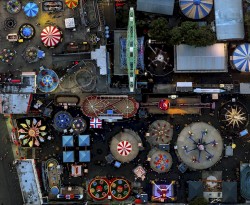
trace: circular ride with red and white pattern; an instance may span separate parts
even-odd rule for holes
[[[54,26],[48,26],[42,30],[41,35],[41,39],[44,45],[48,47],[53,47],[57,45],[61,40],[62,38],[62,34],[58,27]]]
[[[126,156],[130,154],[132,150],[132,146],[131,143],[130,143],[127,141],[120,141],[122,142],[118,143],[117,148],[118,153],[123,156]]]

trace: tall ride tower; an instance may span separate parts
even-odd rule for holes
[[[136,79],[135,72],[137,64],[137,57],[138,53],[137,46],[137,37],[136,30],[135,17],[134,8],[131,7],[129,12],[129,16],[127,32],[126,52],[127,61],[127,65],[129,82],[129,86],[130,92],[134,92],[135,87],[135,83]]]

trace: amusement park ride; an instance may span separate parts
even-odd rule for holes
[[[135,87],[135,83],[136,79],[135,72],[137,64],[137,54],[138,56],[137,50],[138,42],[137,44],[137,39],[136,28],[135,19],[134,8],[131,7],[129,13],[129,18],[127,32],[127,43],[126,48],[127,64],[129,83],[129,88],[130,92],[134,92]]]

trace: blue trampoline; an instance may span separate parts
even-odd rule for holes
[[[63,162],[66,163],[70,163],[74,162],[74,151],[63,151]]]
[[[191,19],[201,19],[205,17],[211,12],[213,5],[213,0],[179,0],[179,2],[180,8],[183,14],[187,17]]]
[[[233,58],[233,63],[236,69],[242,72],[249,72],[250,66],[250,44],[246,43],[244,44],[238,45],[234,51],[232,56]]]
[[[37,4],[33,2],[30,2],[26,4],[24,8],[25,15],[29,17],[34,17],[38,14],[39,8]]]
[[[90,146],[90,139],[89,135],[79,135],[78,138],[79,146]]]
[[[59,84],[59,79],[57,75],[53,70],[49,69],[44,69],[40,71],[37,76],[37,86],[40,91],[47,93],[54,91],[58,86]]]
[[[73,137],[72,135],[64,135],[66,136],[62,136],[62,146],[65,147],[73,147],[74,146],[74,142]]]
[[[72,115],[71,117],[70,113],[63,111],[61,111],[57,113],[56,114],[54,117],[54,125],[55,129],[57,129],[59,131],[65,131],[63,130],[68,129],[71,125],[72,119]]]
[[[90,162],[90,151],[88,150],[86,151],[79,151],[79,162]]]

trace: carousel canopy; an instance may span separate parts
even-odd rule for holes
[[[114,136],[111,141],[110,148],[111,152],[116,159],[121,162],[129,162],[135,158],[138,155],[139,151],[138,143],[141,143],[140,137],[134,132],[130,130],[125,129],[124,132],[121,132]]]
[[[79,146],[90,146],[90,139],[89,135],[79,135],[78,138]]]
[[[31,17],[35,17],[38,13],[39,9],[37,4],[33,2],[30,2],[26,4],[24,8],[24,13],[25,11],[26,16]]]
[[[68,8],[72,9],[76,7],[77,7],[78,3],[78,0],[65,0],[65,4],[66,4]]]
[[[151,150],[148,156],[149,156],[150,160],[150,167],[155,171],[159,173],[163,173],[168,171],[171,168],[172,164],[172,158],[170,154],[168,152],[160,150],[154,149],[155,150]]]
[[[212,9],[213,5],[213,0],[179,0],[180,8],[183,13],[183,14],[189,18],[194,19],[201,19],[205,17],[209,14]]]
[[[41,35],[41,39],[44,45],[49,47],[53,47],[55,46],[61,41],[62,37],[61,31],[55,26],[48,26],[42,30]]]
[[[62,136],[62,146],[65,147],[73,147],[74,145],[73,141],[74,143],[73,136],[71,135],[64,135],[66,136]]]
[[[54,117],[54,127],[59,131],[64,131],[64,129],[68,129],[70,127],[72,119],[72,115],[71,117],[70,113],[63,111],[61,111],[57,113],[56,114]]]
[[[88,150],[84,150],[86,151],[79,151],[79,162],[90,162],[90,151]]]
[[[40,71],[37,76],[37,86],[39,90],[46,93],[51,92],[55,90],[59,84],[59,79],[57,75],[53,70],[49,69],[44,69]]]
[[[161,144],[165,144],[169,143],[172,138],[173,134],[173,129],[169,123],[167,121],[163,120],[157,120],[152,123],[149,128],[149,136],[147,137],[147,141],[153,146]]]
[[[74,162],[74,151],[63,151],[63,162],[65,163],[69,163]]]
[[[193,123],[183,129],[179,135],[177,141],[177,145],[178,153],[182,161],[188,166],[194,169],[206,169],[214,165],[220,158],[222,153],[223,147],[223,142],[221,137],[218,131],[212,126],[206,123],[202,122],[196,122],[198,123]]]
[[[250,44],[246,43],[244,44],[238,45],[234,51],[232,56],[233,58],[233,63],[236,69],[242,72],[249,72],[250,70]]]

